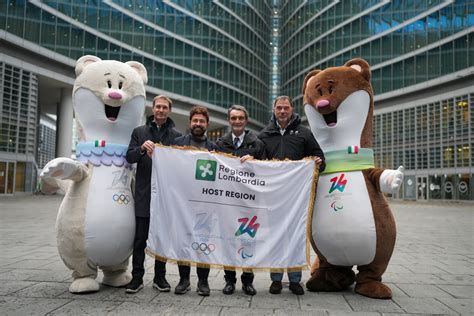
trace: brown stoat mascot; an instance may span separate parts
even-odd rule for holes
[[[352,59],[343,66],[311,71],[305,78],[303,88],[305,111],[313,134],[323,150],[326,158],[326,169],[319,177],[311,226],[311,243],[319,258],[319,267],[315,269],[306,285],[309,291],[341,291],[356,282],[355,292],[372,298],[387,299],[392,297],[391,289],[380,281],[387,267],[395,245],[396,229],[393,215],[382,192],[389,193],[398,190],[403,179],[403,166],[396,170],[385,170],[375,167],[372,147],[373,95],[370,79],[371,75],[368,63],[361,59]],[[352,269],[356,265],[358,272],[357,277]]]

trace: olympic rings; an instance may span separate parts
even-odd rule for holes
[[[208,255],[214,251],[216,247],[215,246],[214,244],[210,244],[193,242],[191,246],[193,250],[197,251],[199,253],[203,253],[206,255]]]
[[[130,197],[128,195],[122,194],[114,194],[113,197],[113,201],[117,202],[118,204],[122,204],[126,205],[130,203]]]

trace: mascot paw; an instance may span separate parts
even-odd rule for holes
[[[73,281],[69,288],[69,292],[76,294],[81,293],[86,293],[95,292],[99,291],[99,284],[95,279],[89,278],[78,278]]]
[[[404,168],[405,167],[401,166],[396,170],[384,170],[380,177],[380,190],[385,193],[392,193],[398,191],[403,181],[403,174]]]
[[[306,286],[309,291],[322,292],[330,292],[341,291],[353,284],[355,281],[355,273],[351,269],[347,268],[318,268],[311,276],[311,278],[307,281]]]
[[[356,284],[355,288],[355,292],[361,295],[372,298],[379,299],[391,299],[392,297],[392,292],[390,288],[381,282],[375,281],[370,282],[361,284]]]
[[[104,276],[102,282],[102,284],[109,286],[116,287],[121,287],[127,285],[132,280],[132,276],[130,272],[124,271],[120,271],[119,273],[116,272],[112,273],[108,273],[104,272]]]
[[[77,162],[69,158],[61,157],[52,160],[47,163],[40,175],[40,177],[46,179],[50,178],[54,178],[63,180],[68,179],[76,172],[76,170],[80,169],[80,163]]]

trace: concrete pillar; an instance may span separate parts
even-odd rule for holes
[[[70,158],[72,151],[72,139],[73,119],[72,88],[61,88],[61,99],[57,109],[56,149],[56,157],[66,157]]]

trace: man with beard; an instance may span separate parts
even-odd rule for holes
[[[248,159],[256,158],[257,159],[264,159],[264,145],[261,140],[258,139],[256,134],[251,131],[245,129],[248,122],[248,113],[245,107],[240,105],[232,105],[228,110],[228,120],[231,130],[220,138],[216,143],[220,151],[231,154],[235,156],[240,157],[242,162]],[[244,270],[241,276],[242,289],[246,295],[255,295],[256,291],[252,283],[253,283],[254,275],[251,270]],[[235,270],[224,269],[225,286],[223,289],[223,293],[227,295],[233,294],[235,290],[235,285],[237,280]]]
[[[293,160],[300,160],[309,156],[315,156],[314,160],[320,172],[325,169],[324,155],[318,143],[309,129],[301,125],[301,120],[298,114],[294,113],[294,109],[292,99],[287,96],[280,96],[275,99],[273,106],[273,113],[271,121],[261,132],[258,137],[263,141],[265,148],[265,157],[268,159],[275,159],[282,160],[286,159]],[[292,292],[297,295],[304,295],[304,290],[300,283],[302,274],[300,270],[293,272],[288,272],[288,276],[290,283],[289,287]],[[271,277],[272,283],[269,290],[272,294],[281,294],[283,273],[271,273]]]
[[[126,160],[130,163],[137,163],[136,173],[135,194],[135,206],[136,226],[133,249],[132,267],[132,280],[126,287],[126,293],[135,293],[139,291],[143,288],[143,284],[145,253],[146,243],[149,231],[150,217],[151,178],[152,164],[151,155],[157,142],[166,145],[170,145],[176,137],[182,134],[174,128],[175,124],[168,116],[171,111],[172,101],[167,97],[163,95],[159,95],[153,99],[153,115],[149,116],[145,125],[135,128],[132,133],[130,143],[126,155]],[[155,259],[154,269],[155,273],[153,283],[153,287],[164,292],[168,292],[171,288],[165,277],[166,272],[165,263]]]
[[[195,106],[191,108],[189,118],[189,124],[190,134],[179,137],[174,140],[173,145],[182,146],[191,146],[201,148],[205,148],[210,151],[217,150],[217,146],[212,142],[207,139],[206,132],[209,125],[209,114],[207,108],[202,106]],[[175,289],[175,294],[184,294],[190,290],[190,266],[182,262],[178,262],[180,280]],[[208,282],[208,277],[210,269],[208,264],[197,267],[198,282],[197,289],[199,295],[204,296],[210,296],[210,288]]]

